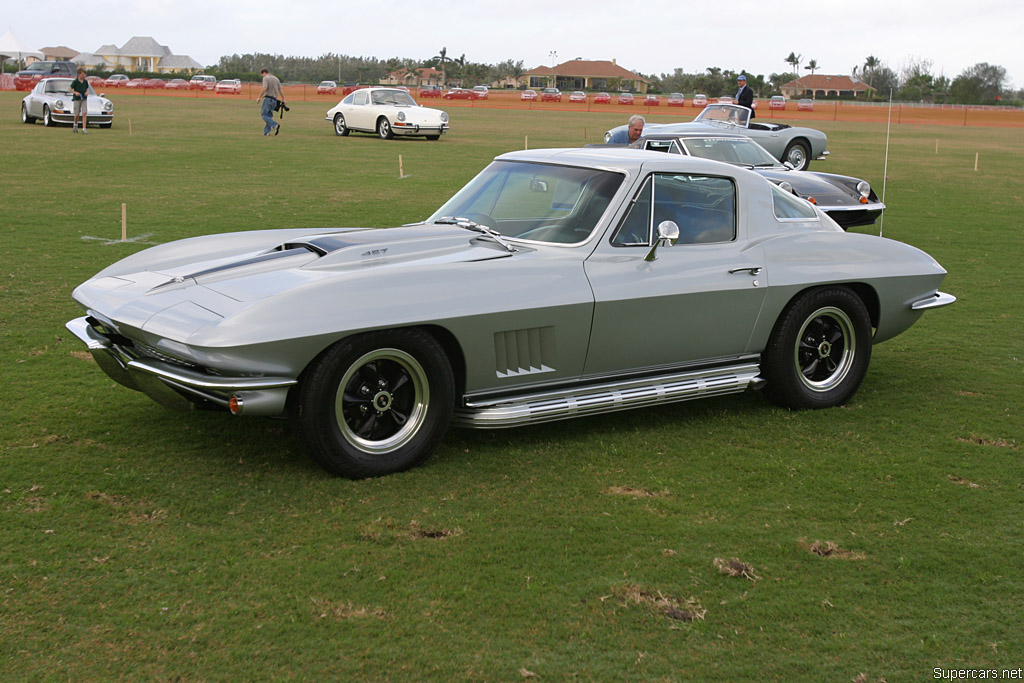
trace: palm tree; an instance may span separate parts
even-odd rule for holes
[[[446,63],[450,61],[447,55],[446,47],[442,47],[439,54],[433,57],[432,60],[436,60],[441,71],[441,87],[447,87],[446,72]]]
[[[812,76],[819,67],[815,59],[810,59],[804,69],[810,70]]]
[[[882,61],[870,54],[866,59],[862,73],[867,73],[868,86],[873,86],[872,81],[876,70],[881,64]]]
[[[792,66],[794,71],[794,76],[798,76],[798,72],[800,63],[803,55],[797,55],[793,52],[791,52],[788,57],[785,58],[784,61]]]

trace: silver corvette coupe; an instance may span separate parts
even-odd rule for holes
[[[523,151],[501,155],[425,221],[391,229],[338,228],[264,230],[198,237],[156,246],[116,262],[75,289],[73,296],[86,313],[68,324],[111,378],[168,406],[218,408],[237,415],[288,416],[312,458],[331,472],[357,478],[391,473],[421,463],[436,446],[451,423],[474,428],[502,428],[762,388],[773,402],[789,408],[827,408],[850,400],[867,372],[872,346],[907,330],[925,311],[956,300],[938,289],[946,273],[927,253],[897,241],[844,231],[820,209],[743,168],[697,158],[631,149],[593,148]]]
[[[808,170],[811,160],[828,158],[827,136],[818,130],[750,118],[751,112],[749,108],[733,104],[710,104],[691,122],[662,124],[648,123],[644,126],[644,135],[696,132],[709,133],[736,132],[752,138],[780,162],[789,162],[796,170]],[[613,134],[628,127],[624,125],[608,130],[603,139],[608,143]]]
[[[22,123],[30,124],[41,119],[45,126],[53,126],[59,123],[72,124],[74,116],[72,84],[73,78],[47,78],[39,81],[22,101],[21,112]],[[90,83],[87,105],[87,123],[109,129],[113,122],[113,103],[105,97],[97,94]]]

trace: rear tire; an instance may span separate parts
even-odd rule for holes
[[[804,293],[788,305],[777,321],[762,359],[762,372],[767,380],[765,391],[771,401],[781,406],[793,409],[818,409],[845,404],[855,394],[867,371],[872,347],[870,317],[864,304],[854,292],[844,287],[824,287]]]
[[[313,460],[332,473],[356,479],[390,474],[413,467],[429,457],[448,428],[454,407],[454,381],[451,366],[440,343],[423,330],[412,328],[371,332],[344,339],[331,347],[304,370],[290,413],[292,424]]]
[[[801,140],[795,140],[788,145],[784,153],[782,161],[791,163],[796,170],[804,171],[808,169],[810,164],[810,150],[808,144]]]
[[[425,136],[427,140],[432,141],[436,141],[440,139],[440,135],[428,135],[426,136]]]

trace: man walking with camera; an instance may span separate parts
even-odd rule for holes
[[[273,117],[274,112],[278,109],[278,102],[281,106],[285,105],[281,83],[278,78],[270,74],[268,68],[263,68],[261,72],[262,78],[262,87],[257,99],[258,103],[262,98],[261,113],[261,118],[265,121],[264,136],[269,135],[272,129],[275,136],[280,133],[280,123],[275,123]]]

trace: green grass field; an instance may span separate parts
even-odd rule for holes
[[[934,669],[1015,669],[1022,666],[1024,466],[1024,327],[1021,304],[1024,129],[894,126],[890,139],[884,234],[927,250],[950,272],[942,288],[960,298],[954,306],[929,313],[907,333],[875,348],[868,378],[847,408],[787,413],[755,393],[508,431],[451,431],[431,461],[409,473],[359,482],[330,477],[306,459],[282,422],[169,411],[107,379],[62,324],[80,313],[69,297],[73,287],[116,259],[152,244],[206,233],[277,227],[390,226],[423,218],[496,155],[509,150],[594,143],[621,115],[453,108],[452,133],[438,142],[334,136],[322,103],[295,103],[278,137],[264,137],[255,102],[118,96],[115,128],[82,135],[18,121],[19,93],[0,93],[0,228],[4,245],[0,262],[0,680],[184,679],[439,680],[932,680]],[[885,124],[821,122],[833,156],[811,168],[865,177],[881,191],[886,143]],[[121,243],[121,203],[127,204],[129,243]]]

